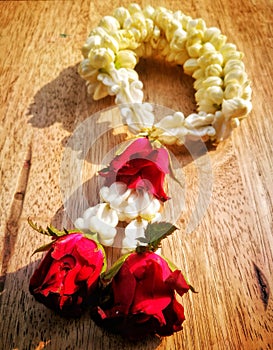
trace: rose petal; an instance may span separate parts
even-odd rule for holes
[[[38,268],[34,273],[30,281],[29,289],[36,299],[44,304],[48,307],[53,309],[65,316],[73,316],[78,317],[81,313],[86,302],[90,303],[87,297],[96,285],[96,282],[102,269],[104,259],[103,254],[98,248],[95,242],[84,237],[79,233],[71,233],[56,240]]]
[[[170,302],[171,298],[169,297],[160,297],[162,298],[158,298],[154,299],[155,298],[148,299],[148,298],[139,303],[138,303],[137,307],[134,307],[132,311],[134,313],[139,313],[141,312],[154,317],[159,321],[161,325],[166,324],[166,321],[164,316],[162,312],[168,305]]]
[[[142,159],[146,155],[150,153],[152,149],[150,142],[146,137],[142,138],[138,138],[133,142],[123,151],[121,155],[118,156],[112,161],[110,166],[111,166],[116,170],[120,169],[121,167],[131,159],[132,155],[136,155],[137,158],[139,156],[137,156],[141,151],[141,155]]]
[[[77,284],[78,275],[80,271],[81,267],[79,264],[76,264],[74,268],[68,271],[67,272],[62,281],[62,284],[59,286],[62,287],[62,288],[60,292],[61,295],[71,295],[75,293],[79,288],[80,287],[79,284]]]
[[[125,262],[113,281],[113,287],[114,293],[115,305],[118,306],[119,311],[126,315],[129,311],[134,297],[134,293],[136,286],[137,283],[133,275],[131,274],[126,262]],[[126,284],[124,284],[124,281],[126,281]]]
[[[158,335],[163,336],[167,336],[171,335],[175,332],[180,331],[182,328],[182,324],[185,319],[184,313],[184,309],[182,305],[178,303],[178,302],[174,297],[171,304],[163,311],[164,316],[166,320],[166,324],[161,326],[157,331]]]
[[[94,251],[97,250],[97,244],[93,241],[87,238],[83,237],[82,238],[82,239],[78,241],[76,246],[74,247],[74,251],[77,252],[77,257],[82,259],[86,261],[84,262],[87,263],[91,262],[95,265],[102,261],[103,255],[101,251]]]
[[[76,234],[71,234],[60,238],[55,242],[53,246],[53,250],[51,254],[53,259],[58,260],[62,258],[63,256],[71,254],[77,242],[82,239],[82,234],[80,233],[74,233]]]
[[[168,174],[169,172],[169,155],[166,149],[164,148],[158,148],[160,149],[153,150],[153,152],[149,155],[149,159],[155,163],[156,163],[157,167],[165,174]]]
[[[171,289],[176,290],[178,294],[182,296],[182,295],[186,293],[190,288],[185,279],[183,275],[180,270],[175,270],[175,271],[171,273],[169,277],[165,280],[165,282]]]

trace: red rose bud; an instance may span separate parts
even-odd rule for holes
[[[164,148],[153,148],[150,141],[146,137],[142,138],[138,138],[127,147],[123,153],[115,157],[111,162],[108,168],[104,169],[99,172],[100,175],[106,178],[105,186],[109,186],[115,182],[122,182],[132,189],[139,189],[143,188],[153,194],[158,199],[162,201],[169,199],[163,189],[165,174],[169,174],[169,156],[167,150]]]
[[[103,248],[99,248],[96,242],[85,237],[80,233],[73,233],[61,237],[55,241],[50,249],[31,278],[29,288],[32,295],[34,295],[35,299],[64,316],[79,317],[88,301],[92,300],[93,293],[98,285],[98,280],[104,264],[104,255]]]
[[[98,307],[93,311],[92,315],[97,324],[106,328],[114,333],[118,333],[127,338],[134,340],[150,335],[168,336],[182,329],[182,324],[185,319],[183,306],[176,300],[175,291],[181,296],[188,291],[190,287],[179,270],[172,272],[165,260],[158,255],[152,252],[139,253],[132,253],[125,261],[118,272],[113,278],[112,282],[105,290],[105,294],[102,299],[107,301],[107,303],[100,303]]]

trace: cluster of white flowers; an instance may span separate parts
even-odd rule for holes
[[[213,27],[207,28],[203,19],[193,19],[180,11],[174,12],[162,7],[155,8],[148,6],[142,10],[138,4],[131,4],[128,8],[120,7],[115,10],[112,16],[106,16],[102,18],[98,26],[92,30],[82,50],[84,58],[79,67],[79,72],[82,77],[87,80],[88,92],[93,95],[94,99],[99,99],[108,95],[115,95],[117,104],[121,104],[121,114],[124,122],[135,135],[143,130],[152,129],[152,135],[167,144],[183,143],[186,136],[209,138],[213,140],[220,141],[228,137],[234,127],[238,125],[240,119],[248,114],[252,108],[251,101],[251,88],[242,60],[243,54],[239,52],[234,44],[226,43],[227,39],[218,28]],[[186,117],[180,111],[171,116],[167,116],[154,126],[154,116],[152,106],[148,103],[143,103],[143,87],[138,75],[134,69],[140,57],[157,56],[163,56],[167,61],[183,66],[184,72],[192,76],[195,80],[194,84],[198,113],[194,113]]]
[[[138,243],[137,239],[141,237],[145,237],[145,229],[149,223],[160,221],[161,217],[160,211],[162,203],[151,194],[144,190],[129,189],[126,184],[119,182],[114,182],[110,187],[104,186],[100,190],[101,203],[87,209],[80,218],[76,219],[75,223],[75,227],[83,231],[96,234],[100,243],[106,246],[113,246],[117,232],[116,228],[119,222],[127,222],[124,232],[124,237],[122,243],[123,253],[128,249],[131,250],[136,247]]]

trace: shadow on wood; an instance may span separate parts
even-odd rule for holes
[[[7,274],[5,288],[0,296],[0,309],[2,317],[0,324],[0,349],[41,349],[45,348],[54,350],[59,349],[60,339],[62,344],[62,349],[93,350],[105,348],[110,348],[115,345],[116,349],[155,349],[160,344],[161,340],[156,337],[151,337],[139,342],[133,343],[125,340],[118,336],[113,335],[98,327],[91,319],[88,311],[78,319],[66,319],[61,317],[41,304],[35,301],[34,297],[29,293],[28,288],[29,280],[34,270],[37,266],[38,260],[24,267],[13,273]],[[21,302],[15,305],[13,299],[15,296]],[[9,315],[10,317],[5,319],[4,315]],[[9,326],[16,324],[16,328]],[[83,337],[81,331],[85,333]]]

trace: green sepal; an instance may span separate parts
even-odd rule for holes
[[[35,250],[32,254],[33,255],[39,252],[44,252],[49,250],[52,246],[56,240],[55,240],[51,241],[51,242],[41,246]]]
[[[96,235],[86,234],[80,230],[76,229],[74,229],[68,230],[64,228],[63,231],[61,231],[52,226],[47,226],[46,230],[39,226],[35,223],[29,218],[28,217],[28,222],[31,227],[36,231],[47,236],[52,237],[52,241],[38,248],[34,251],[32,255],[39,252],[43,252],[49,250],[56,240],[61,237],[71,234],[76,233],[80,233],[87,238],[92,239],[102,248],[99,248],[103,251],[105,263],[106,263],[106,261],[105,252],[103,248],[99,243]]]
[[[98,250],[102,250],[101,251],[103,255],[103,259],[104,263],[101,271],[101,275],[106,271],[107,267],[107,259],[104,247],[99,243],[98,237],[97,233],[93,233],[94,232],[90,233],[82,233],[85,238],[89,239],[94,241],[97,245]],[[78,232],[80,231],[75,231]]]
[[[135,248],[136,253],[141,254],[151,250],[148,245],[137,245],[136,250]]]
[[[55,237],[61,237],[65,235],[69,234],[69,230],[68,232],[65,228],[63,231],[61,231],[56,228],[52,226],[47,226],[47,230],[50,236]]]
[[[106,272],[107,268],[107,259],[105,251],[102,245],[98,243],[97,243],[99,251],[100,249],[103,255],[103,262],[104,260],[103,266],[101,271],[101,275],[102,275]]]
[[[99,169],[99,173],[107,173],[109,171],[109,167],[105,167],[107,168],[104,168],[100,170]]]
[[[45,235],[49,235],[47,231],[45,230],[40,226],[39,226],[35,223],[29,218],[27,220],[29,225],[36,231],[40,233]]]
[[[52,226],[48,226],[46,230],[39,226],[35,223],[29,218],[28,219],[28,224],[36,231],[47,236],[53,237],[51,238],[54,239],[50,242],[46,244],[41,246],[35,250],[32,254],[33,255],[39,252],[44,252],[49,250],[57,239],[62,236],[66,235],[70,232],[65,229],[63,230],[65,231],[60,231],[55,228]]]
[[[128,257],[132,252],[130,252],[120,257],[112,266],[108,271],[101,275],[102,282],[106,283],[110,282],[115,275],[116,275]]]
[[[53,237],[57,238],[73,232],[64,229],[63,231],[61,231],[52,226],[47,226],[46,230],[39,226],[35,223],[29,218],[28,219],[28,224],[36,231],[42,234]],[[78,232],[80,231],[77,231],[73,230],[73,231]]]
[[[161,256],[168,264],[171,271],[173,272],[177,270],[179,270],[179,268],[170,260],[161,254]]]
[[[186,279],[186,281],[190,288],[191,292],[198,294],[198,290],[197,292],[194,287],[189,283],[187,281]]]
[[[98,244],[99,244],[98,236],[97,233],[82,232],[82,233],[84,237],[94,241]],[[77,232],[79,232],[78,230]]]
[[[166,237],[174,232],[177,228],[177,227],[170,223],[166,222],[160,222],[158,223],[149,223],[145,231],[145,237],[141,237],[137,239],[140,242],[138,243],[142,243],[146,244],[146,248],[140,245],[137,248],[137,252],[141,253],[141,252],[145,251],[143,249],[154,251],[157,250],[160,245],[162,239],[166,238]]]
[[[179,270],[182,274],[186,282],[190,288],[190,290],[194,293],[198,293],[195,289],[189,282],[188,280],[178,267],[170,260],[161,254],[161,256],[167,263],[171,271],[173,272],[177,270]]]

